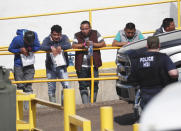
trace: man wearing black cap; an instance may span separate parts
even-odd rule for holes
[[[155,36],[150,36],[152,37],[148,37],[147,42],[147,49],[149,49],[145,52],[140,53],[138,52],[135,57],[135,52],[131,57],[130,55],[132,66],[132,71],[130,79],[137,83],[140,87],[141,93],[141,103],[140,103],[142,110],[145,106],[153,97],[154,96],[164,88],[164,87],[172,82],[177,81],[178,77],[178,72],[175,66],[171,60],[166,54],[162,53],[159,52],[160,45],[159,38]]]
[[[35,72],[34,67],[34,52],[38,51],[40,49],[40,45],[37,34],[35,32],[23,29],[17,30],[17,35],[12,41],[8,49],[8,51],[9,51],[15,54],[14,61],[14,77],[16,81],[32,80],[34,77]],[[17,89],[20,89],[27,93],[29,93],[33,92],[31,83],[20,83],[22,84],[17,84]]]

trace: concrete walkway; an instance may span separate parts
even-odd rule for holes
[[[105,106],[112,106],[113,110],[114,120],[114,131],[132,131],[132,124],[134,123],[134,119],[133,114],[132,105],[120,100],[112,100],[114,101],[100,102],[92,104],[82,105],[77,105],[76,108],[76,114],[88,119],[91,120],[91,125],[92,131],[100,131],[100,107]],[[37,109],[37,127],[43,130],[44,131],[64,131],[64,127],[63,112],[55,109],[51,109],[46,107],[42,107]],[[27,113],[24,114],[26,114],[25,117],[27,120]],[[79,128],[78,130],[83,130]]]

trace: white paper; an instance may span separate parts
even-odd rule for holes
[[[66,61],[63,50],[62,49],[61,53],[55,56],[54,57],[53,53],[50,53],[51,58],[53,63],[56,67],[61,66],[65,66],[67,64]]]
[[[34,53],[30,52],[29,51],[29,56],[26,56],[22,54],[20,54],[22,62],[23,67],[27,66],[32,65],[35,63],[35,58]]]

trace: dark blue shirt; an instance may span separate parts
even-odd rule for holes
[[[142,88],[153,88],[158,87],[162,88],[166,85],[170,83],[171,83],[172,80],[168,73],[171,70],[176,69],[176,67],[175,65],[169,57],[169,56],[163,53],[155,52],[150,52],[146,51],[146,52],[139,53],[141,52],[135,53],[130,55],[131,61],[131,70],[130,81],[132,82],[136,82]]]

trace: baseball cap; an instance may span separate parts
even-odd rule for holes
[[[24,35],[24,39],[28,44],[33,43],[33,42],[35,39],[35,33],[32,31],[26,31]]]

